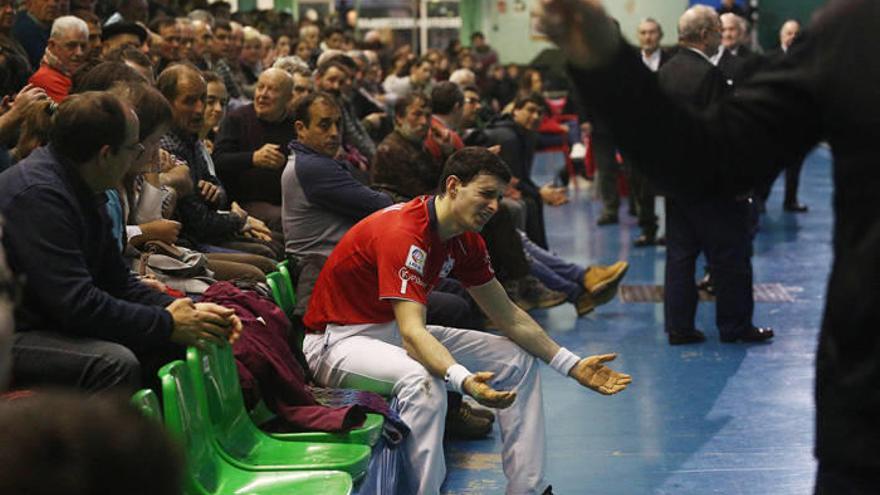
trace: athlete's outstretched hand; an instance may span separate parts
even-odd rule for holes
[[[537,9],[542,29],[547,36],[562,49],[572,64],[586,68],[598,66],[612,56],[620,43],[620,34],[617,25],[605,12],[599,0],[541,0]]]
[[[495,373],[482,371],[475,373],[466,378],[462,385],[463,390],[480,404],[487,407],[499,409],[507,408],[512,404],[516,397],[516,393],[509,391],[498,391],[492,388],[488,383],[493,377]]]
[[[570,370],[569,375],[576,379],[580,384],[595,391],[605,395],[613,395],[625,389],[632,380],[630,375],[618,372],[604,365],[616,358],[617,354],[605,354],[603,355],[590,356],[582,359]]]

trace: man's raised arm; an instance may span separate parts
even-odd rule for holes
[[[531,354],[543,360],[559,373],[574,378],[583,386],[606,395],[615,394],[625,389],[632,380],[630,375],[612,370],[603,364],[615,359],[617,354],[609,354],[586,357],[582,359],[556,343],[546,333],[526,312],[511,302],[500,283],[494,277],[489,283],[468,289],[470,293],[483,310],[501,330],[503,334]]]

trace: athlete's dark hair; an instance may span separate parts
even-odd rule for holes
[[[463,148],[449,157],[442,172],[438,188],[441,196],[446,193],[446,182],[449,176],[456,176],[466,185],[476,177],[481,174],[491,175],[499,178],[505,182],[509,182],[512,176],[509,167],[500,157],[483,147],[473,146]]]

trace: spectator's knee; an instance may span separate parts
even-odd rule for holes
[[[90,368],[85,371],[84,384],[89,391],[96,392],[111,389],[120,389],[135,390],[141,386],[141,366],[139,360],[131,350],[121,344],[107,343],[101,351],[101,355]]]

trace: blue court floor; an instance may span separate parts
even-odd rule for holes
[[[714,303],[701,303],[696,323],[709,336],[705,344],[669,347],[662,326],[662,304],[613,302],[578,320],[571,304],[533,314],[553,338],[579,355],[619,352],[615,367],[633,375],[633,384],[619,396],[605,397],[582,388],[543,365],[542,371],[548,450],[546,475],[556,494],[727,494],[811,494],[816,465],[812,455],[814,414],[813,387],[815,350],[831,256],[832,210],[831,158],[827,149],[819,148],[808,158],[801,177],[800,200],[811,208],[805,215],[782,212],[782,179],[777,180],[755,242],[754,283],[780,283],[795,301],[755,304],[754,324],[774,327],[777,337],[769,344],[720,344],[714,321]],[[624,284],[663,284],[664,248],[632,248],[631,239],[638,235],[638,227],[623,205],[620,226],[595,227],[601,206],[582,188],[565,207],[545,209],[551,247],[564,257],[586,264],[628,260],[631,266]],[[447,494],[502,494],[505,484],[501,466],[498,428],[487,440],[450,442],[447,448],[449,472],[445,488]],[[557,161],[540,155],[535,177],[547,181]]]

